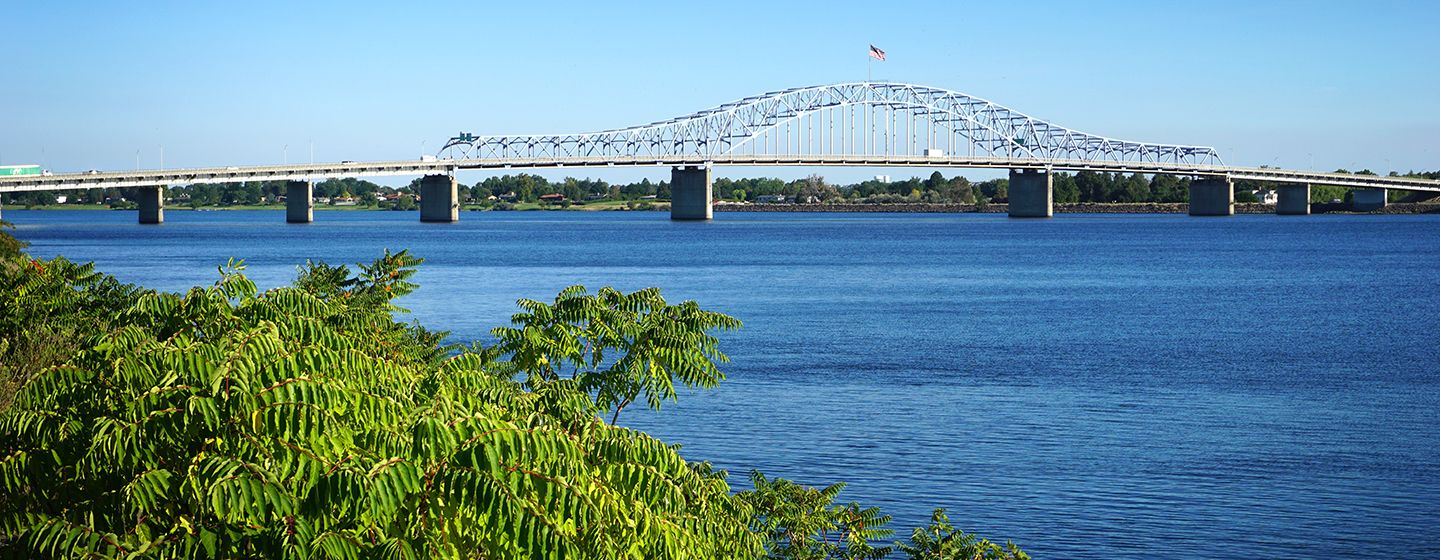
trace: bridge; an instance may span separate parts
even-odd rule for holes
[[[673,219],[711,219],[712,213],[711,170],[717,166],[821,166],[993,168],[1010,170],[1009,213],[1015,217],[1047,217],[1053,214],[1053,171],[1095,171],[1192,176],[1189,211],[1193,215],[1230,215],[1234,213],[1233,180],[1280,182],[1277,214],[1308,214],[1310,184],[1352,187],[1357,210],[1384,207],[1387,189],[1440,193],[1440,181],[1256,167],[1226,166],[1213,148],[1120,140],[1068,129],[965,93],[912,84],[881,82],[859,82],[788,89],[750,97],[684,116],[639,126],[588,133],[503,136],[462,135],[449,140],[435,156],[412,160],[75,173],[0,178],[0,192],[128,187],[139,187],[140,222],[163,222],[164,190],[167,185],[287,180],[287,222],[312,222],[311,181],[330,178],[423,175],[420,195],[421,221],[457,222],[459,203],[454,175],[457,170],[670,166]]]

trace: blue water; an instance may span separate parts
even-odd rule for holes
[[[743,330],[723,336],[730,378],[719,389],[685,396],[657,414],[626,412],[621,421],[683,445],[686,456],[728,469],[739,487],[750,468],[816,485],[847,480],[843,498],[883,507],[903,535],[926,520],[932,507],[946,507],[958,526],[997,539],[1012,539],[1042,558],[1440,557],[1440,300],[1440,216],[1242,216],[1208,219],[1166,215],[1061,215],[1049,220],[1010,220],[1002,215],[720,214],[710,223],[675,223],[664,213],[463,213],[459,224],[419,224],[415,213],[319,212],[313,225],[286,225],[280,212],[169,212],[162,226],[139,226],[132,212],[3,211],[34,254],[94,261],[123,280],[174,290],[213,281],[217,264],[241,256],[261,286],[286,283],[303,260],[370,261],[384,248],[408,248],[428,260],[417,277],[423,287],[404,302],[422,322],[462,340],[486,339],[489,328],[506,322],[517,297],[547,299],[567,284],[661,287],[671,300],[691,299],[744,320]]]

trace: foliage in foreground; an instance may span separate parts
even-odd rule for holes
[[[722,472],[684,460],[673,446],[603,420],[636,401],[654,407],[675,396],[675,383],[707,388],[723,379],[715,364],[724,360],[708,330],[738,327],[738,321],[688,303],[669,305],[654,289],[636,292],[564,290],[552,305],[523,300],[513,326],[495,330],[499,345],[462,350],[441,345],[444,334],[393,321],[394,299],[416,288],[408,281],[419,259],[390,253],[359,270],[309,263],[293,286],[260,293],[232,262],[214,285],[176,294],[139,290],[67,261],[9,257],[0,268],[0,344],[46,345],[35,333],[58,328],[74,342],[27,367],[13,403],[0,416],[0,552],[17,557],[173,558],[220,557],[319,558],[879,558],[890,550],[871,543],[890,534],[878,510],[832,504],[840,485],[818,490],[754,474],[752,491],[733,494]],[[944,545],[960,539],[945,525],[898,547],[914,558],[1024,558]]]

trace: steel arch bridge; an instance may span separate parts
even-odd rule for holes
[[[787,89],[749,97],[681,117],[639,126],[592,133],[506,136],[474,136],[466,134],[450,139],[439,153],[462,164],[468,161],[661,161],[692,160],[759,161],[771,156],[779,160],[847,163],[856,159],[891,158],[960,157],[1074,167],[1077,163],[1128,164],[1207,167],[1224,165],[1216,151],[1209,147],[1156,144],[1119,140],[1068,129],[968,94],[908,83],[858,82]]]

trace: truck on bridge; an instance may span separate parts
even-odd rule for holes
[[[50,175],[47,171],[42,170],[41,166],[37,165],[9,165],[5,166],[0,166],[0,176],[14,176],[37,175]]]

